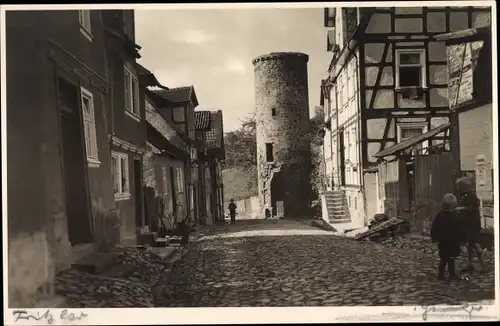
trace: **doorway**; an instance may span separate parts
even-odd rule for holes
[[[60,131],[64,188],[69,240],[72,246],[80,244],[93,242],[91,216],[89,206],[89,201],[86,172],[86,155],[83,129],[82,126],[82,113],[80,109],[80,93],[78,88],[74,85],[59,76],[58,78],[59,115],[60,121]]]
[[[179,216],[177,200],[177,190],[175,182],[176,178],[176,176],[173,165],[172,167],[171,165],[169,169],[170,175],[171,188],[172,204],[172,209],[174,216],[174,222],[178,224],[179,218]]]
[[[339,138],[339,156],[340,162],[339,166],[340,180],[341,186],[345,186],[346,185],[345,164],[345,145],[344,132],[344,128],[340,128],[338,132]]]
[[[277,209],[277,202],[282,201],[280,202],[284,202],[285,198],[284,191],[284,182],[283,171],[281,171],[274,173],[274,174],[271,181],[271,198],[272,212],[272,216],[276,216],[278,212]]]
[[[136,226],[141,227],[146,224],[144,220],[143,221],[142,198],[143,198],[142,193],[143,188],[142,187],[142,167],[141,160],[137,159],[134,159],[133,170],[134,168],[134,182],[135,204]]]

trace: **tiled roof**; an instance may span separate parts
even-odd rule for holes
[[[195,129],[198,130],[204,130],[209,128],[210,127],[211,117],[211,112],[209,111],[195,111]]]
[[[182,86],[184,87],[171,88],[167,90],[158,90],[152,91],[156,94],[164,98],[173,103],[184,103],[188,102],[192,99],[194,91],[194,87],[192,86]]]
[[[210,114],[211,118],[210,116],[211,124],[210,129],[206,134],[206,142],[208,149],[217,148],[221,147],[220,146],[221,136],[222,132],[219,119],[219,113],[216,111],[211,111]]]

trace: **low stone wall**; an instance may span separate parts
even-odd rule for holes
[[[251,196],[253,197],[242,198],[244,199],[234,200],[237,207],[237,215],[248,217],[255,219],[260,218],[261,212],[259,200],[259,196]],[[229,210],[228,209],[229,201],[224,204],[225,211]]]

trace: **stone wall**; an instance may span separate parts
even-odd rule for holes
[[[273,193],[283,201],[286,216],[303,216],[308,214],[311,195],[310,173],[311,167],[311,154],[309,134],[310,128],[308,94],[308,74],[307,70],[308,54],[287,52],[289,53],[272,53],[258,57],[253,60],[255,75],[256,116],[257,158],[258,170],[258,186],[262,211],[274,205],[271,201],[271,184],[276,173],[281,172],[280,181],[274,187]],[[273,149],[273,162],[266,162],[266,143],[272,143]]]

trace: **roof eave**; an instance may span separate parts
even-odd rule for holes
[[[459,41],[459,40],[471,37],[478,36],[484,36],[491,35],[491,29],[488,25],[487,27],[474,28],[456,31],[454,32],[446,33],[433,36],[435,40],[440,41]]]
[[[362,34],[365,30],[376,8],[367,8],[367,11],[346,44],[341,51],[337,58],[332,58],[328,71],[329,75],[326,81],[332,82],[335,80],[342,69],[345,65],[350,55],[356,48],[358,44],[357,40]]]

